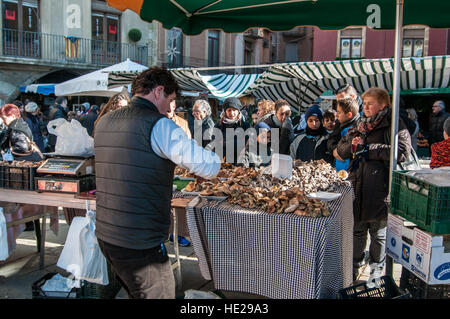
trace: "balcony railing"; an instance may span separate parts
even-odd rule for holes
[[[116,42],[100,41],[82,38],[23,31],[6,29],[1,30],[0,56],[22,58],[27,58],[39,60],[44,62],[75,63],[87,64],[99,66],[109,66],[123,61],[128,58],[137,63],[144,65],[148,65],[148,46],[131,44]]]

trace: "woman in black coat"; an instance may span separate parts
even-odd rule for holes
[[[6,137],[1,145],[2,153],[10,151],[16,160],[23,160],[35,162],[45,159],[39,149],[33,141],[32,131],[26,122],[21,117],[19,108],[11,103],[6,105],[1,108],[1,117],[4,123],[8,128],[6,132]]]
[[[343,159],[350,159],[349,168],[349,179],[352,183],[354,189],[355,199],[353,204],[354,222],[353,264],[354,270],[354,279],[356,279],[359,269],[368,258],[371,270],[370,280],[381,275],[385,264],[385,248],[388,205],[390,154],[391,150],[390,143],[391,114],[390,99],[387,90],[379,88],[371,88],[362,95],[364,102],[363,114],[355,124],[339,142],[336,150],[338,155]],[[409,157],[411,150],[411,142],[409,133],[403,121],[399,118],[398,139],[398,162],[403,162]],[[369,255],[364,253],[367,237],[367,230],[370,234],[370,242]]]
[[[220,130],[222,134],[222,140],[218,139],[215,135],[215,149],[220,148],[222,151],[222,157],[225,157],[225,162],[231,163],[237,165],[239,156],[245,147],[247,140],[245,132],[251,126],[244,118],[241,112],[242,105],[239,99],[231,97],[225,100],[223,104],[223,112],[218,122],[215,126],[215,128]]]

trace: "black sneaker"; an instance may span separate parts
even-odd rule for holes
[[[32,222],[28,222],[24,225],[26,225],[26,229],[25,227],[24,231],[33,231],[35,230],[34,226],[34,222],[30,221]]]

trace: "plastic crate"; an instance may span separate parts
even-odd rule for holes
[[[69,293],[61,292],[46,292],[42,290],[42,286],[44,285],[46,281],[50,279],[58,273],[49,273],[44,276],[32,284],[32,299],[81,299],[83,295],[83,288],[73,288]]]
[[[14,166],[2,165],[0,168],[0,188],[23,190],[35,190],[35,186],[34,179],[36,175],[37,167],[18,167]]]
[[[112,272],[111,266],[109,262],[107,262],[108,277],[109,283],[108,285],[101,285],[85,281],[83,287],[83,299],[114,299],[115,297],[122,287],[120,282],[113,271]]]
[[[394,299],[409,299],[410,295],[406,292],[402,291],[395,283],[391,276],[383,276],[378,279],[378,287],[368,287],[366,282],[345,288],[340,290],[338,294],[339,299],[364,299],[371,298]]]
[[[442,187],[434,185],[420,179],[406,175],[406,171],[393,171],[390,206],[391,212],[399,215],[414,223],[421,228],[433,234],[446,234],[450,233],[450,187]]]
[[[109,285],[104,285],[96,284],[81,280],[80,284],[81,288],[73,288],[69,293],[61,292],[43,292],[42,287],[46,281],[52,278],[52,277],[58,273],[53,272],[47,274],[41,278],[32,285],[32,298],[35,299],[114,299],[117,294],[122,287],[119,281],[113,272],[111,270],[108,262],[108,273]]]
[[[450,285],[429,285],[414,274],[404,267],[402,267],[402,271],[400,281],[400,288],[409,291],[413,299],[450,299]]]

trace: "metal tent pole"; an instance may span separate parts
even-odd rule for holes
[[[393,103],[392,108],[391,131],[391,145],[390,160],[389,183],[389,197],[391,193],[393,171],[395,170],[397,162],[398,154],[397,146],[398,144],[398,127],[399,113],[400,91],[400,74],[401,56],[402,40],[403,36],[402,32],[404,0],[396,0],[396,19],[395,42],[394,71],[393,96],[392,101]],[[392,276],[393,268],[393,262],[392,257],[386,256],[386,274]]]

